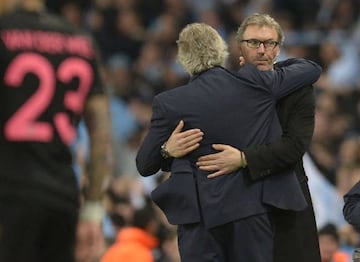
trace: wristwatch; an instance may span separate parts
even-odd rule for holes
[[[160,150],[161,155],[164,159],[168,159],[170,156],[170,155],[166,148],[166,142],[164,142],[161,146],[161,152]]]

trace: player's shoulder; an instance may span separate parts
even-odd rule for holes
[[[79,29],[69,22],[62,17],[54,13],[48,11],[36,12],[32,12],[19,9],[11,13],[4,15],[0,17],[0,29],[9,28],[15,28],[20,29],[25,28],[28,30],[53,31],[57,31],[61,33],[70,34],[81,34],[86,35],[86,33]]]
[[[190,84],[189,83],[187,84],[181,85],[168,90],[162,92],[158,94],[154,97],[154,99],[156,102],[157,103],[174,103],[183,99],[184,95],[189,94],[187,93],[191,92]]]

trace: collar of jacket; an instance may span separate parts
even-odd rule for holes
[[[192,82],[193,81],[201,75],[206,72],[213,69],[219,68],[225,70],[226,70],[224,67],[220,66],[214,66],[210,68],[202,71],[192,76],[191,77],[189,80],[189,82]]]

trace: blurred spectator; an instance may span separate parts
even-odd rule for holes
[[[146,43],[141,49],[139,54],[139,58],[137,60],[134,64],[134,73],[152,86],[149,88],[156,92],[159,92],[164,89],[163,86],[162,79],[165,68],[165,64],[162,58],[163,53],[160,46],[156,42],[152,41]]]
[[[317,227],[321,228],[330,222],[340,228],[345,225],[345,221],[342,213],[343,201],[341,195],[337,191],[335,187],[324,177],[320,171],[316,166],[311,158],[308,154],[305,154],[304,159],[304,168],[310,182],[308,182],[310,191],[312,194],[312,198]]]
[[[180,257],[180,255],[178,249],[177,232],[175,228],[165,229],[165,234],[160,244],[161,249],[159,259],[158,257],[157,262],[181,262]]]
[[[345,194],[344,198],[345,204],[343,210],[344,216],[345,218],[349,223],[357,228],[357,230],[360,230],[360,180]]]
[[[122,228],[131,224],[133,218],[134,208],[131,202],[128,192],[117,192],[113,188],[109,188],[106,193],[104,200],[104,204],[106,212],[105,217],[103,223],[103,229],[105,238],[108,246],[112,244],[115,240],[116,235],[118,231]]]
[[[164,13],[166,13],[175,18],[175,19],[179,25],[179,29],[183,27],[185,25],[189,23],[193,22],[194,18],[193,10],[192,9],[192,5],[194,1],[189,2],[185,0],[180,1],[178,0],[164,0],[165,6]]]
[[[358,17],[359,9],[359,3],[355,0],[342,0],[340,1],[335,1],[335,5],[332,14],[331,21],[331,28],[337,30],[345,29],[343,30],[349,30],[354,23]]]
[[[107,88],[110,94],[110,98],[113,128],[113,135],[116,143],[126,141],[135,131],[137,127],[135,118],[128,108],[128,103],[131,96],[134,91],[133,77],[130,69],[131,63],[127,56],[119,54],[115,54],[107,60],[106,80]]]
[[[229,56],[226,63],[226,67],[231,70],[236,71],[240,69],[240,63],[239,59],[240,55],[240,49],[239,51],[237,40],[235,39],[236,33],[234,30],[229,36],[227,40],[229,48]]]
[[[315,19],[320,6],[321,0],[297,0],[287,1],[275,0],[273,5],[276,11],[281,12],[289,13],[293,20],[293,22],[299,29],[304,28],[313,22]]]
[[[115,22],[115,30],[114,34],[108,37],[112,37],[112,45],[111,49],[113,53],[121,53],[125,54],[130,57],[131,60],[135,60],[139,57],[140,50],[143,44],[145,31],[141,23],[141,19],[135,10],[118,10]]]
[[[340,250],[340,241],[337,229],[333,224],[327,224],[322,228],[320,229],[318,234],[319,236],[319,240],[320,250],[322,262],[349,262],[350,260],[350,255]]]
[[[335,186],[339,178],[336,178],[338,156],[339,148],[343,140],[349,133],[352,129],[352,124],[354,121],[349,114],[345,114],[340,104],[338,95],[331,91],[327,90],[318,92],[317,99],[317,105],[315,119],[316,117],[313,139],[310,149],[310,153],[315,163],[325,177]]]
[[[360,79],[359,77],[358,70],[360,64],[359,59],[359,55],[358,50],[354,43],[353,44],[349,38],[348,40],[346,35],[340,35],[339,40],[335,39],[330,39],[320,44],[320,59],[321,59],[324,71],[322,81],[318,83],[320,87],[333,90],[339,93],[343,93],[356,88],[356,85]]]
[[[222,20],[221,20],[219,15],[215,10],[209,9],[205,9],[207,10],[202,10],[199,14],[198,21],[201,22],[205,23],[211,26],[218,31],[221,36],[223,39],[227,39],[228,37],[227,32]]]
[[[336,184],[338,190],[341,195],[345,195],[357,181],[360,181],[360,136],[356,136],[352,137],[345,138],[340,146],[339,150],[338,167],[337,169]]]
[[[80,4],[75,1],[68,1],[70,2],[65,2],[62,6],[60,10],[60,13],[65,19],[76,27],[78,28],[82,28],[83,25],[82,20],[82,13]]]
[[[149,1],[137,1],[137,9],[139,13],[142,18],[142,22],[147,29],[151,23],[161,14],[164,12],[165,5],[164,4],[165,0],[153,0]]]
[[[156,235],[160,225],[156,215],[155,210],[150,201],[146,201],[145,205],[139,209],[135,210],[131,226],[120,229],[116,237],[116,241],[105,253],[100,262],[116,262],[120,261],[145,262],[155,262],[155,259],[153,255],[153,251],[158,245],[159,241]]]

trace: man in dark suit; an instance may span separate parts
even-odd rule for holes
[[[283,131],[282,137],[274,143],[248,147],[241,151],[228,145],[215,145],[214,147],[219,153],[201,157],[198,162],[199,168],[211,172],[213,177],[224,175],[245,166],[240,165],[240,154],[244,154],[247,164],[246,169],[250,176],[252,181],[257,181],[280,173],[286,170],[294,168],[308,205],[307,209],[300,211],[292,211],[277,209],[272,213],[272,218],[275,225],[274,262],[283,262],[287,261],[298,262],[321,262],[315,218],[305,172],[303,168],[302,157],[311,142],[314,126],[314,114],[315,102],[312,85],[292,93],[277,102],[277,111]],[[260,30],[249,35],[247,29],[249,25],[262,25],[263,15],[255,14],[246,18],[239,28],[237,35],[241,52],[246,62],[256,64],[260,70],[273,70],[273,66],[276,55],[272,50],[256,49],[247,49],[242,41],[246,33],[246,37],[264,41],[269,37]],[[167,142],[166,148],[171,156],[180,157],[190,152],[199,146],[202,135],[199,130],[189,130],[180,132],[184,124],[181,122]],[[278,25],[268,25],[278,32],[278,40],[283,37]],[[257,60],[267,60],[266,64],[261,64]]]
[[[241,170],[213,179],[207,179],[208,172],[204,172],[197,168],[195,163],[200,156],[215,152],[211,146],[215,143],[230,144],[238,148],[245,148],[251,145],[261,144],[275,141],[281,134],[281,128],[277,119],[275,108],[276,100],[303,86],[314,83],[319,77],[321,70],[314,62],[292,58],[283,64],[287,66],[277,70],[261,72],[252,64],[245,65],[238,73],[232,74],[220,66],[224,64],[227,54],[226,45],[214,29],[204,24],[193,24],[186,27],[180,34],[178,43],[179,51],[178,60],[193,77],[187,85],[165,92],[155,97],[153,104],[153,115],[150,129],[137,155],[137,166],[141,175],[146,176],[156,173],[163,163],[159,148],[169,137],[176,124],[182,119],[186,122],[185,129],[199,127],[205,134],[199,148],[183,158],[173,160],[171,168],[172,176],[153,192],[152,197],[165,213],[170,223],[178,224],[180,254],[183,261],[239,261],[268,262],[272,261],[273,242],[273,228],[268,214],[275,207],[291,210],[302,210],[307,206],[294,172],[289,172],[254,182]],[[269,38],[259,43],[250,43],[266,49],[274,49],[279,45],[276,32],[269,32]]]

